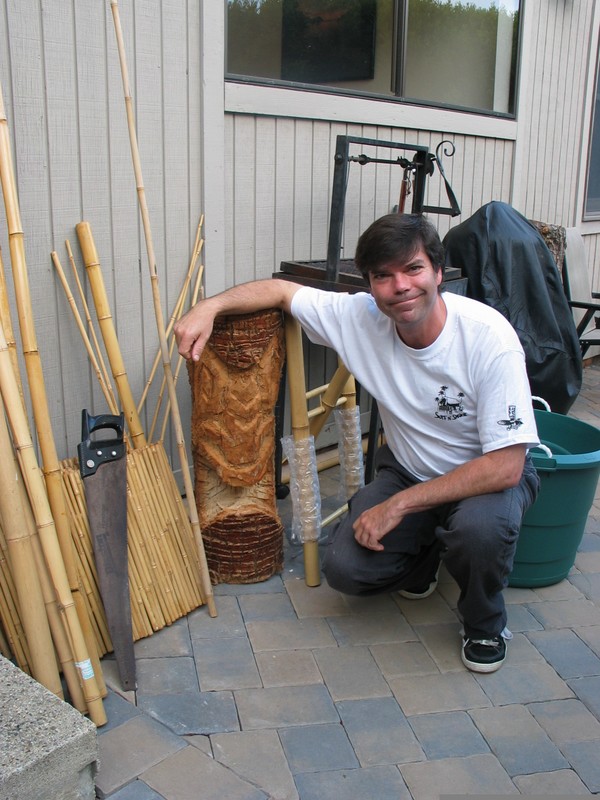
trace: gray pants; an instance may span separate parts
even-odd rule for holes
[[[348,514],[332,533],[325,555],[323,567],[326,578],[332,588],[351,595],[369,595],[406,589],[426,588],[433,579],[442,560],[460,588],[458,610],[463,620],[466,637],[475,638],[492,638],[500,634],[506,625],[506,611],[502,592],[508,581],[523,515],[536,498],[539,488],[539,478],[528,456],[521,480],[517,487],[499,492],[477,496],[409,515],[383,538],[384,551],[373,551],[360,546],[354,538],[353,523],[362,512],[419,481],[396,461],[385,444],[376,455],[376,477],[350,500]]]

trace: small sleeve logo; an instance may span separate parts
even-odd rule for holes
[[[501,419],[497,421],[499,425],[506,427],[509,430],[518,430],[523,423],[522,419],[516,417],[516,405],[508,405],[508,419]]]

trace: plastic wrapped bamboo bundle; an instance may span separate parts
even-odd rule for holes
[[[192,449],[195,473],[195,497],[201,524],[207,560],[212,583],[252,583],[265,580],[283,568],[283,527],[276,510],[274,463],[275,440],[274,408],[277,398],[285,353],[282,315],[277,309],[247,315],[225,317],[217,320],[200,362],[188,364],[192,396]]]

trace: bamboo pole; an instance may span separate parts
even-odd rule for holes
[[[21,619],[29,647],[31,674],[40,683],[59,697],[63,696],[44,600],[37,574],[30,533],[25,521],[25,516],[19,484],[20,478],[16,465],[10,455],[12,447],[3,407],[0,403],[0,479],[0,516],[7,545],[16,588]]]
[[[0,250],[0,318],[4,326],[8,346],[15,375],[19,378],[20,372],[18,361],[17,344],[14,335],[10,313],[9,300],[4,267],[1,249]],[[21,396],[23,398],[22,386],[19,379],[19,384]]]
[[[76,665],[79,671],[85,698],[91,719],[98,726],[105,724],[107,720],[78,614],[76,609],[60,547],[56,528],[45,487],[35,454],[26,416],[21,401],[16,380],[12,368],[3,329],[0,326],[0,388],[9,419],[13,439],[22,474],[26,484],[46,562],[50,571],[60,607],[64,613]]]
[[[200,528],[197,510],[195,506],[193,487],[185,444],[183,430],[170,362],[158,284],[158,278],[148,210],[146,201],[140,161],[124,46],[117,1],[111,0],[111,4],[119,54],[132,156],[138,196],[146,243],[156,322],[171,408],[172,416],[186,495],[188,499],[188,508],[200,561],[203,595],[208,607],[209,613],[213,618],[217,614]]]
[[[93,297],[101,332],[107,353],[108,359],[126,420],[133,447],[137,449],[146,445],[146,439],[132,394],[115,329],[102,274],[99,259],[89,223],[83,221],[77,224],[76,229]]]
[[[11,654],[6,637],[3,630],[1,623],[0,625],[0,652],[5,658],[10,659]]]
[[[28,645],[18,609],[17,593],[8,557],[8,548],[3,531],[0,527],[0,616],[4,623],[9,645],[13,653],[17,665],[26,672],[31,672],[31,661]]]

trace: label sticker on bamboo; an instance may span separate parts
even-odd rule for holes
[[[92,664],[90,659],[80,662],[76,662],[75,665],[80,671],[81,675],[84,680],[88,680],[94,677],[94,672]]]

